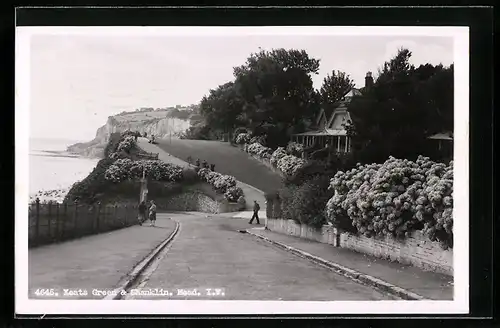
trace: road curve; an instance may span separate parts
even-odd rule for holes
[[[192,215],[179,218],[180,230],[166,253],[144,279],[137,290],[146,291],[155,289],[170,292],[170,295],[128,295],[126,299],[180,299],[261,300],[320,301],[359,300],[387,300],[394,299],[371,288],[354,282],[327,269],[275,247],[248,234],[237,232],[249,227],[247,220],[218,217],[208,217],[200,215]],[[178,291],[200,293],[195,295],[178,295]],[[212,295],[216,289],[224,290],[218,295]]]

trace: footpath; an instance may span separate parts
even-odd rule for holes
[[[188,214],[165,214],[159,213],[157,222],[155,227],[149,227],[149,220],[142,226],[135,226],[64,242],[30,249],[28,254],[29,286],[29,297],[35,297],[33,292],[40,288],[67,289],[86,289],[90,295],[80,297],[72,297],[68,299],[90,299],[103,298],[91,296],[91,289],[110,289],[116,286],[122,278],[128,274],[133,268],[174,231],[176,225],[174,221],[166,218]]]
[[[392,262],[350,250],[297,237],[278,233],[260,228],[246,230],[251,234],[297,255],[332,269],[341,274],[350,278],[397,295],[405,299],[453,300],[453,292],[452,277],[445,275],[424,271],[416,267],[403,265],[396,262]]]
[[[359,282],[398,295],[402,298],[416,300],[422,299],[439,300],[453,300],[453,277],[436,273],[424,271],[416,267],[403,265],[399,263],[381,259],[341,248],[293,236],[278,233],[262,228],[252,228],[249,224],[247,232],[253,235],[299,256],[315,262],[320,265],[328,267],[341,274]],[[238,181],[238,186],[243,189],[247,202],[247,210],[251,209],[254,198],[262,205],[259,215],[263,224],[266,217],[264,192]],[[161,160],[183,166],[188,166],[189,164],[167,153],[157,146],[148,143],[146,139],[141,138],[138,143],[140,147],[146,151],[158,153]],[[235,219],[249,219],[252,215],[251,210],[237,213],[223,213],[216,216],[231,217]]]

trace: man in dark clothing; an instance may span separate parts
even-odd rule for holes
[[[215,164],[210,164],[210,167],[211,171],[215,171]]]
[[[146,209],[146,205],[145,201],[142,201],[139,205],[138,209],[139,211],[139,223],[142,227],[142,224],[145,220]]]
[[[256,200],[254,200],[253,215],[250,221],[249,220],[249,224],[253,224],[252,223],[255,218],[257,222],[257,224],[261,224],[260,223],[258,215],[258,211],[260,210],[260,206]]]
[[[208,170],[208,162],[205,160],[203,160],[202,165],[203,168],[207,168]]]
[[[196,162],[196,166],[199,167],[200,167],[200,159],[197,159]]]

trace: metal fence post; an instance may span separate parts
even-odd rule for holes
[[[68,215],[67,208],[67,202],[64,202],[64,212],[63,219],[64,217],[62,228],[61,238],[64,238],[66,233],[66,222],[68,221],[67,216]]]
[[[51,230],[52,212],[52,204],[50,201],[48,204],[48,235],[49,241],[51,238]]]
[[[56,221],[55,238],[56,240],[59,239],[60,222],[59,211],[60,204],[58,202],[56,205]]]
[[[96,227],[96,231],[99,232],[100,232],[100,226],[99,228],[100,218],[101,204],[100,200],[97,204],[97,212]]]
[[[126,203],[125,205],[125,222],[124,226],[128,226],[128,207]]]
[[[74,218],[73,235],[76,236],[78,232],[77,233],[78,217],[78,200],[76,200],[74,201],[75,207]]]
[[[36,220],[35,222],[36,226],[35,231],[35,243],[38,243],[39,236],[40,214],[40,200],[37,196],[35,203],[36,201]]]

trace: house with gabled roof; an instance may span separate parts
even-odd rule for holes
[[[370,87],[373,83],[372,73],[368,72],[365,78],[365,87],[360,89],[354,88],[350,90],[338,101],[331,105],[323,106],[319,112],[314,125],[316,129],[302,133],[292,135],[292,141],[302,144],[305,150],[310,149],[319,149],[327,147],[330,148],[336,152],[345,153],[350,151],[350,141],[344,126],[351,118],[347,109],[349,104],[354,96],[362,95],[363,89]]]

